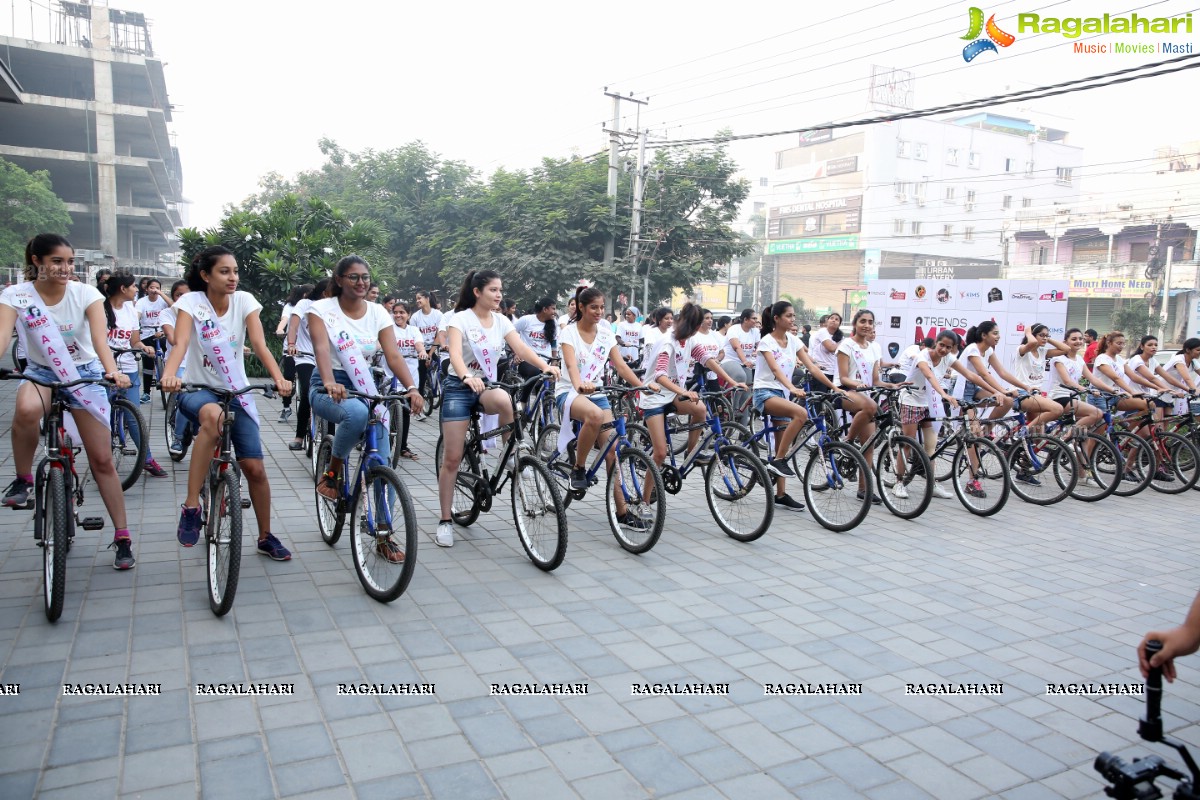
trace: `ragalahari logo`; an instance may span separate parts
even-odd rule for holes
[[[988,18],[985,27],[984,20],[984,12],[979,7],[969,7],[969,31],[960,38],[971,42],[963,48],[963,55],[964,61],[969,62],[985,51],[998,52],[997,45],[1001,47],[1007,47],[1014,43],[1015,36],[1003,31],[996,25],[994,14]],[[988,34],[986,38],[979,38],[984,31]]]

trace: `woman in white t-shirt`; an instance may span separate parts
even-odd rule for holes
[[[1024,342],[1017,348],[1011,367],[1012,373],[1026,385],[1037,391],[1042,391],[1046,388],[1048,379],[1048,360],[1066,352],[1066,343],[1051,339],[1049,328],[1041,322],[1026,326]],[[1032,394],[1018,399],[1015,404],[1026,417],[1026,424],[1039,433],[1045,424],[1060,417],[1064,410],[1062,406],[1047,397]]]
[[[176,312],[175,345],[166,363],[161,385],[166,392],[179,391],[183,382],[176,374],[182,364],[187,384],[228,390],[229,383],[210,362],[194,326],[197,319],[207,332],[216,332],[232,356],[227,373],[244,377],[244,349],[247,341],[283,396],[292,391],[268,347],[260,318],[261,304],[248,292],[238,291],[238,265],[233,252],[221,246],[210,246],[201,251],[192,261],[186,277],[191,291],[181,297]],[[184,393],[179,400],[178,411],[199,428],[191,454],[186,492],[176,538],[183,547],[193,547],[200,538],[201,524],[199,497],[224,421],[218,395],[202,387],[199,391]],[[239,409],[233,416],[232,435],[233,447],[250,494],[258,528],[258,552],[275,560],[290,560],[291,554],[270,530],[271,490],[264,464],[259,426],[252,415]]]
[[[438,349],[435,343],[439,324],[442,320],[443,314],[438,308],[436,295],[428,290],[419,290],[415,295],[417,310],[411,315],[410,323],[420,331],[427,356],[419,365],[419,387],[423,394],[430,378],[437,365],[434,360]],[[433,380],[441,380],[435,376]]]
[[[1197,388],[1195,365],[1196,359],[1200,354],[1200,338],[1193,337],[1186,340],[1182,349],[1173,354],[1166,364],[1156,368],[1155,372],[1165,382],[1181,392],[1196,394]],[[1177,397],[1174,409],[1175,414],[1187,413],[1188,401],[1186,397]]]
[[[26,246],[24,281],[6,288],[0,294],[0,352],[7,353],[15,327],[20,341],[26,342],[28,362],[23,372],[48,382],[64,380],[42,357],[43,346],[28,343],[26,323],[17,316],[33,306],[44,313],[37,315],[38,319],[48,316],[55,324],[80,378],[106,378],[123,390],[132,384],[119,370],[108,347],[102,295],[95,287],[69,279],[74,271],[75,251],[67,239],[59,235],[43,233],[32,238]],[[81,396],[103,404],[107,391],[99,384],[80,386],[81,391],[66,396],[88,458],[88,464],[115,529],[113,545],[117,551],[114,568],[127,569],[135,566],[123,492],[112,458],[111,427],[83,408]],[[34,457],[39,445],[39,428],[50,399],[50,390],[24,381],[17,388],[11,428],[12,460],[17,475],[7,489],[2,504],[11,508],[32,508],[30,494],[34,487]]]
[[[313,284],[303,284],[292,288],[281,311],[280,320],[275,332],[276,336],[284,337],[285,344],[291,318],[296,312],[296,307],[314,288]],[[284,346],[281,364],[281,369],[286,380],[295,382],[297,377],[296,357]],[[277,422],[284,423],[292,416],[292,404],[293,396],[282,397],[282,409]]]
[[[145,294],[134,303],[139,316],[141,340],[158,348],[162,348],[160,314],[171,306],[171,302],[161,291],[161,282],[155,278],[149,278],[145,283]],[[141,400],[143,404],[149,402],[149,396],[156,367],[155,355],[151,354],[143,357],[143,392]]]
[[[444,452],[439,478],[440,517],[434,543],[444,547],[453,546],[452,503],[456,479],[472,414],[478,406],[484,414],[499,415],[501,426],[513,422],[512,400],[502,388],[487,388],[486,381],[496,381],[499,361],[505,344],[521,359],[558,378],[560,370],[549,365],[523,342],[510,321],[498,312],[503,293],[500,275],[492,270],[470,271],[462,284],[453,315],[447,326],[446,341],[450,368],[443,382],[443,398],[440,412]]]
[[[820,328],[813,333],[810,340],[810,351],[814,362],[822,373],[832,381],[836,382],[836,377],[839,372],[838,368],[837,349],[843,337],[840,328],[843,320],[840,314],[832,313],[824,320],[824,327]]]
[[[565,313],[558,318],[558,326],[560,333],[568,325],[572,323],[575,317],[576,309],[575,299],[573,295],[568,301]]]
[[[550,363],[558,357],[559,350],[558,345],[561,329],[557,322],[556,303],[552,297],[544,297],[535,303],[534,312],[518,318],[514,324],[514,328],[523,340],[543,361]],[[523,381],[541,373],[534,365],[518,359],[517,370]],[[527,386],[522,390],[520,399],[527,402],[530,395],[537,383]]]
[[[284,351],[295,359],[297,384],[295,393],[297,397],[296,425],[293,439],[288,446],[289,450],[299,451],[304,449],[304,437],[309,432],[312,412],[308,397],[313,373],[316,367],[308,324],[308,313],[313,303],[325,297],[331,278],[324,278],[317,282],[308,294],[297,302],[288,324]]]
[[[314,302],[308,311],[308,323],[320,386],[314,381],[309,391],[309,400],[313,413],[336,425],[330,462],[317,480],[316,493],[335,501],[341,493],[342,465],[362,438],[371,417],[367,400],[347,397],[347,389],[371,394],[375,386],[368,367],[376,351],[381,351],[392,373],[398,377],[414,410],[419,414],[423,402],[416,383],[397,347],[392,320],[382,305],[366,300],[371,283],[367,262],[356,254],[339,260],[329,285],[328,297]],[[390,538],[379,544],[379,552],[388,560],[399,563],[404,560],[404,551]],[[357,379],[350,372],[359,357],[365,374]],[[380,426],[377,442],[387,442],[387,431]]]
[[[119,271],[107,277],[103,289],[105,296],[104,308],[106,316],[109,348],[113,350],[133,350],[116,356],[117,368],[130,379],[131,386],[117,392],[136,408],[140,403],[136,385],[140,356],[145,353],[153,354],[153,348],[141,342],[137,312],[134,307],[134,299],[137,289],[133,275],[125,271]],[[151,447],[147,445],[143,470],[154,477],[166,477],[167,473],[152,456]],[[141,436],[137,416],[126,413],[126,429],[135,440]]]
[[[731,325],[726,334],[726,341],[722,356],[722,366],[736,381],[749,382],[753,380],[755,364],[757,359],[757,346],[761,337],[759,316],[750,308],[742,310],[738,319]],[[746,401],[746,392],[736,392],[733,401],[735,410],[743,408]],[[746,415],[737,421],[744,423],[749,410]]]
[[[775,453],[768,458],[766,467],[775,478],[775,505],[790,511],[804,511],[804,503],[790,497],[785,488],[785,479],[796,475],[788,463],[787,456],[796,437],[808,420],[805,406],[791,401],[792,397],[803,398],[806,393],[791,382],[798,364],[802,364],[814,378],[843,399],[845,394],[819,370],[809,355],[808,349],[796,335],[790,332],[796,317],[793,305],[786,301],[779,301],[764,310],[760,336],[756,344],[756,361],[754,369],[753,398],[754,407],[765,417],[787,421],[787,427],[775,439]]]
[[[180,297],[190,291],[187,284],[186,280],[177,280],[171,285],[170,296],[173,305],[161,313],[160,318],[162,325],[163,336],[166,343],[166,351],[165,355],[168,359],[176,343],[175,333],[176,323],[176,306]],[[184,414],[175,413],[175,437],[171,452],[183,454],[186,442],[191,442],[187,432],[190,424]],[[177,377],[182,377],[184,369],[182,365],[177,372]]]
[[[720,362],[724,348],[724,340],[714,328],[714,317],[710,310],[701,308],[703,316],[701,325],[697,334],[698,340],[704,348],[705,356],[701,364],[711,359]],[[715,391],[719,389],[716,373],[710,370],[703,373],[706,382],[700,387],[707,391]]]
[[[1083,356],[1085,345],[1083,333],[1078,327],[1067,330],[1065,338],[1066,352],[1050,358],[1050,370],[1047,388],[1049,397],[1064,408],[1073,408],[1076,416],[1076,425],[1086,429],[1098,423],[1102,417],[1102,412],[1095,406],[1084,400],[1083,396],[1073,395],[1071,391],[1082,392],[1089,391],[1079,383],[1084,377],[1092,384],[1096,383],[1095,377],[1084,361]],[[1090,448],[1085,441],[1085,448],[1090,452]]]
[[[1036,387],[1030,386],[1013,375],[1002,364],[994,351],[1000,340],[1000,328],[994,320],[986,320],[968,329],[966,337],[966,346],[960,356],[963,366],[983,382],[972,381],[964,382],[963,401],[968,403],[983,398],[994,397],[998,404],[990,412],[990,418],[998,418],[1006,415],[1013,405],[1013,399],[1023,392],[1030,394]],[[1011,386],[1007,386],[1002,381],[1006,381]]]
[[[1145,412],[1153,408],[1148,397],[1144,396],[1143,389],[1131,381],[1125,371],[1126,359],[1121,355],[1126,345],[1125,334],[1119,331],[1112,331],[1100,337],[1092,367],[1092,371],[1098,379],[1097,384],[1108,390],[1118,393],[1117,403],[1109,407],[1121,411]]]
[[[603,448],[613,431],[606,431],[603,441],[597,442],[603,425],[614,420],[608,397],[596,391],[601,387],[605,365],[610,363],[618,375],[631,387],[639,384],[637,377],[622,356],[613,330],[604,320],[605,301],[603,292],[594,288],[579,288],[576,295],[576,317],[563,333],[561,344],[563,369],[555,386],[555,402],[564,425],[568,424],[568,418],[582,423],[576,439],[575,460],[570,476],[571,489],[586,490],[588,486],[587,469],[588,458],[597,443]],[[613,481],[614,503],[619,525],[642,531],[647,525],[639,515],[630,513],[619,481]],[[606,462],[610,471],[616,462],[616,448],[608,450]]]
[[[642,341],[644,325],[638,319],[640,312],[638,308],[631,306],[624,311],[621,319],[615,322],[613,328],[619,345],[622,358],[628,363],[635,368],[642,364]]]
[[[422,333],[414,326],[409,323],[410,319],[408,304],[400,300],[394,300],[391,313],[394,323],[394,332],[398,349],[409,370],[410,376],[418,375],[419,365],[426,357]],[[412,411],[405,404],[402,409],[402,418],[400,436],[400,456],[414,461],[418,460],[416,454],[408,448],[408,437]],[[394,385],[400,379],[392,373],[393,388],[399,388]]]
[[[836,350],[838,385],[844,389],[859,390],[879,384],[880,372],[880,362],[874,358],[874,354],[870,346],[869,335],[874,330],[875,320],[873,312],[867,309],[859,309],[852,319],[852,336],[842,339]],[[842,409],[854,414],[848,432],[850,441],[866,442],[874,433],[874,417],[878,406],[867,394],[850,394],[843,400]],[[816,365],[822,366],[821,359],[813,358]],[[867,452],[868,463],[871,463],[871,454]],[[879,501],[877,497],[873,497],[873,502]]]
[[[648,369],[656,355],[661,344],[669,339],[669,332],[674,324],[674,315],[670,308],[660,307],[653,312],[647,319],[647,323],[642,327],[642,365]]]

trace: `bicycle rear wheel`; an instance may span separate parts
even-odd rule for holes
[[[469,527],[477,520],[482,510],[482,501],[477,495],[477,485],[480,479],[478,475],[472,471],[471,453],[476,444],[469,428],[463,455],[459,465],[451,506],[453,520],[458,526]],[[435,475],[440,475],[444,451],[444,438],[439,436],[435,450]]]
[[[242,537],[242,508],[240,496],[240,474],[232,465],[218,475],[210,490],[208,499],[209,503],[206,524],[207,565],[210,608],[215,615],[223,617],[232,607],[239,579]]]
[[[314,492],[318,525],[323,541],[330,546],[335,545],[340,538],[344,524],[344,507],[340,498],[335,500],[325,497],[316,491],[314,482]],[[332,441],[330,437],[326,437],[318,447],[316,462],[318,466],[317,481],[327,471],[332,455]]]
[[[713,519],[725,534],[741,543],[753,541],[765,534],[774,517],[773,484],[760,460],[744,447],[733,445],[722,446],[705,469],[705,495]]]
[[[1105,498],[1112,494],[1117,488],[1122,476],[1122,470],[1116,467],[1120,462],[1115,446],[1105,438],[1092,434],[1082,438],[1077,437],[1070,443],[1070,448],[1075,458],[1079,479],[1070,495],[1075,499],[1087,502],[1094,502]],[[1088,455],[1086,444],[1091,446],[1091,453]]]
[[[65,599],[66,558],[71,534],[71,526],[65,477],[62,469],[46,464],[44,476],[39,476],[39,490],[36,501],[37,513],[41,519],[44,578],[43,594],[46,618],[53,623],[61,616]]]
[[[990,516],[1002,509],[1006,503],[1011,489],[1008,475],[1009,465],[1000,449],[989,440],[980,438],[969,438],[962,443],[955,454],[953,464],[953,484],[956,495],[967,510],[978,516]]]
[[[1158,462],[1156,471],[1150,485],[1155,491],[1166,494],[1179,494],[1195,486],[1200,475],[1200,455],[1195,446],[1184,436],[1169,432],[1157,433],[1158,443],[1156,447]]]
[[[927,508],[932,498],[933,483],[930,478],[932,466],[921,445],[913,439],[905,436],[893,436],[876,448],[876,483],[881,500],[891,513],[903,519],[913,519],[921,515]]]
[[[1043,506],[1057,503],[1069,496],[1078,479],[1078,470],[1074,469],[1075,461],[1069,450],[1058,438],[1040,434],[1031,434],[1015,442],[1008,454],[1007,461],[1012,492],[1026,502]]]
[[[388,429],[388,437],[391,453],[389,462],[392,469],[396,469],[401,458],[401,431],[403,424],[404,405],[398,400],[387,403],[387,412],[389,420]]]
[[[804,495],[810,511],[821,526],[835,532],[844,532],[857,526],[865,519],[870,509],[873,483],[866,460],[857,448],[841,442],[827,442],[823,444],[813,440],[811,453],[805,462],[803,475]],[[859,492],[859,477],[864,477],[865,491]]]
[[[123,397],[112,398],[110,407],[111,441],[114,466],[121,481],[122,489],[126,490],[133,486],[142,474],[149,446],[149,431],[139,410],[131,403]]]
[[[648,454],[619,442],[615,468],[609,470],[606,485],[606,510],[610,528],[621,547],[630,553],[642,554],[654,547],[661,535],[666,516],[666,491],[661,473]],[[614,491],[619,492],[626,503],[627,515],[625,519],[618,519]]]
[[[367,594],[378,602],[388,603],[399,597],[406,589],[415,571],[417,560],[418,528],[411,496],[405,484],[392,468],[377,465],[370,468],[355,492],[350,516],[351,550],[357,575]]]
[[[1109,434],[1119,455],[1122,474],[1121,479],[1113,494],[1120,497],[1132,496],[1144,490],[1150,483],[1154,476],[1156,462],[1152,446],[1144,439],[1134,434],[1126,432],[1116,432]],[[1103,471],[1116,471],[1117,464],[1109,465],[1101,461],[1096,464],[1097,469]]]
[[[546,465],[533,455],[525,454],[520,456],[517,473],[511,479],[511,501],[515,525],[521,544],[533,564],[543,571],[552,571],[562,563],[567,549],[568,527],[564,505],[555,481]]]

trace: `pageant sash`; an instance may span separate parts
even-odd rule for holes
[[[580,375],[581,383],[595,383],[602,373],[606,358],[605,344],[598,329],[595,338],[586,355],[576,354],[576,362]],[[563,407],[559,436],[556,446],[559,453],[565,453],[568,445],[576,436],[570,417],[571,406],[576,398],[581,396],[572,388],[567,390],[566,397]]]
[[[374,382],[369,360],[364,355],[356,339],[345,328],[345,320],[341,313],[334,311],[327,311],[323,318],[332,351],[337,359],[342,371],[346,373],[357,391],[372,397],[378,396],[377,388]],[[380,422],[387,427],[390,422],[386,406],[380,405],[378,411]]]
[[[238,391],[249,385],[241,352],[230,343],[228,334],[221,328],[218,316],[206,296],[200,296],[193,315],[193,323],[196,337],[207,364],[216,375],[223,380],[230,391]],[[236,398],[242,408],[254,421],[256,425],[260,424],[254,397],[250,394],[243,394]]]
[[[860,381],[865,385],[869,387],[873,385],[873,370],[870,365],[866,360],[861,349],[856,346],[851,346],[849,349],[856,365]]]

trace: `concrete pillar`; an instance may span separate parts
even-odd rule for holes
[[[99,214],[100,250],[115,256],[128,254],[120,252],[117,222],[116,166],[115,162],[116,148],[113,99],[111,33],[108,6],[94,5],[91,9],[92,50],[95,100],[96,137],[94,157],[97,177],[96,198]]]

